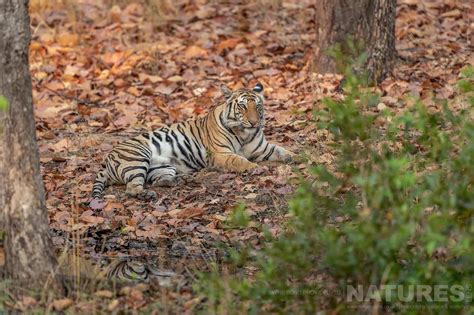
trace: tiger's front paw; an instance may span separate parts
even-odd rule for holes
[[[255,163],[251,162],[247,165],[247,166],[246,170],[251,171],[256,169],[259,168],[259,165]]]
[[[146,201],[155,200],[157,199],[157,194],[155,191],[149,190],[144,190],[136,196],[138,199]]]
[[[138,199],[146,201],[153,200],[157,199],[157,193],[151,190],[137,189],[136,190],[132,189],[128,189],[127,188],[126,193],[129,196],[138,198]]]
[[[179,184],[178,178],[176,177],[173,177],[169,178],[165,178],[160,180],[153,183],[153,186],[166,187],[173,187]]]
[[[243,166],[242,166],[236,171],[241,173],[243,172],[246,173],[250,173],[255,170],[259,168],[259,165],[255,163],[251,162],[248,162],[250,163],[247,163]]]
[[[260,166],[257,164],[249,161],[245,161],[245,163],[241,163],[241,164],[236,166],[234,169],[234,171],[241,172],[246,172],[251,171],[258,168]]]
[[[290,151],[289,152],[287,149],[282,158],[283,163],[288,164],[297,164],[298,162],[298,156],[294,153]]]

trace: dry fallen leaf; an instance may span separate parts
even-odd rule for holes
[[[50,145],[50,149],[51,149],[56,152],[59,152],[67,150],[70,145],[70,140],[66,138],[63,138],[53,145]]]
[[[197,46],[191,46],[187,48],[185,52],[185,58],[189,59],[194,58],[207,56],[208,53],[207,50]]]
[[[139,73],[139,78],[141,82],[146,83],[151,83],[156,84],[154,83],[162,82],[163,80],[160,76],[145,74],[147,73]]]
[[[257,195],[256,193],[250,193],[248,194],[243,198],[248,199],[254,199],[258,196]]]
[[[135,235],[138,237],[151,238],[149,239],[156,238],[157,238],[163,235],[162,228],[159,226],[149,226],[144,229],[146,230],[137,230],[135,231]]]
[[[112,300],[109,304],[108,303],[107,309],[112,312],[113,311],[120,305],[120,301],[117,299]]]
[[[73,304],[73,300],[68,298],[63,298],[65,299],[58,299],[53,301],[52,304],[54,310],[58,311],[62,311],[68,308]]]
[[[172,85],[159,84],[155,89],[158,92],[167,95],[169,95],[175,90],[176,86]]]
[[[217,51],[220,55],[225,49],[234,49],[235,47],[241,40],[240,38],[230,38],[220,42],[217,46]]]
[[[179,210],[176,214],[176,217],[180,219],[187,219],[196,217],[200,216],[204,213],[204,209],[195,207],[196,208],[188,208],[183,210]]]
[[[105,202],[99,199],[93,199],[90,203],[89,205],[91,209],[95,210],[99,210],[104,208],[107,204],[107,202]]]
[[[62,33],[57,36],[57,40],[60,45],[70,47],[76,46],[78,44],[79,38],[78,34],[70,33]]]
[[[25,311],[37,305],[38,303],[38,302],[35,298],[25,295],[26,296],[22,296],[15,304],[15,307],[21,309],[19,310]]]
[[[87,223],[93,224],[95,225],[100,224],[104,222],[104,218],[103,217],[99,217],[91,215],[81,215],[80,218],[83,221]]]
[[[102,298],[112,298],[113,296],[113,292],[108,290],[99,290],[94,293],[95,296]]]

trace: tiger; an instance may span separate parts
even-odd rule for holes
[[[92,190],[92,198],[97,199],[101,197],[104,190],[109,184],[126,184],[126,194],[132,197],[149,200],[158,198],[156,192],[144,188],[145,183],[154,186],[175,186],[178,182],[179,177],[196,172],[207,167],[214,167],[230,171],[241,172],[250,171],[259,167],[256,162],[269,161],[288,163],[293,163],[296,154],[280,146],[267,142],[263,131],[265,119],[263,89],[262,84],[258,83],[252,89],[242,88],[232,90],[222,83],[220,89],[224,99],[208,111],[207,115],[183,122],[176,123],[143,133],[119,144],[105,157],[101,170],[97,174]]]
[[[142,258],[125,258],[113,262],[105,268],[106,278],[108,279],[125,282],[144,282],[148,281],[152,278],[160,280],[160,282],[168,282],[174,278],[180,278],[177,274],[171,271],[161,269],[154,263],[150,261],[146,261]]]
[[[93,260],[65,251],[58,258],[59,274],[61,278],[65,283],[68,288],[76,282],[78,276],[86,280],[82,282],[85,285],[92,285],[98,281],[109,280],[120,283],[133,282],[148,282],[151,280],[157,280],[161,284],[170,284],[176,280],[180,279],[182,276],[170,270],[160,268],[157,264],[157,257],[131,256],[127,256],[110,260],[110,257],[103,257],[98,261]]]

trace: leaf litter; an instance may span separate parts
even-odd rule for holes
[[[190,309],[200,300],[191,293],[192,269],[206,270],[211,262],[221,263],[226,254],[218,244],[234,245],[249,242],[258,250],[263,233],[251,226],[240,230],[229,229],[226,222],[236,206],[244,202],[255,223],[265,226],[274,236],[280,234],[287,215],[287,200],[295,189],[299,173],[306,174],[306,165],[289,166],[267,165],[252,174],[239,174],[211,169],[189,176],[183,184],[170,188],[153,188],[158,194],[158,201],[146,202],[126,197],[122,186],[113,186],[107,190],[103,201],[95,200],[89,205],[92,183],[103,158],[116,144],[145,130],[188,119],[204,113],[219,100],[219,82],[234,88],[261,83],[265,86],[266,108],[266,133],[269,139],[293,150],[310,156],[310,163],[332,166],[334,159],[331,146],[333,141],[328,132],[315,128],[312,110],[321,106],[320,99],[329,96],[338,97],[336,89],[341,76],[314,74],[311,66],[315,26],[313,1],[283,1],[283,9],[267,8],[263,1],[233,3],[229,5],[214,1],[174,1],[175,13],[154,24],[147,16],[144,1],[120,2],[81,0],[65,6],[63,2],[51,5],[39,0],[30,2],[32,34],[30,61],[41,165],[54,244],[59,251],[72,246],[84,257],[95,262],[131,257],[145,258],[188,279],[177,292],[166,294],[169,300]],[[433,97],[453,99],[456,93],[453,86],[463,65],[474,63],[472,17],[468,1],[422,1],[398,0],[396,34],[399,59],[393,73],[377,87],[382,95],[381,103],[373,110],[403,111],[408,105],[407,95],[418,97],[435,109],[440,105],[433,101]],[[143,308],[150,299],[139,290],[130,288],[108,302],[108,311],[119,309],[121,301],[133,309]],[[51,308],[60,311],[71,306],[70,299],[53,300]],[[24,307],[37,302],[24,297],[19,303]],[[97,297],[110,298],[110,293],[97,291]],[[86,311],[88,306],[79,303],[76,307]]]

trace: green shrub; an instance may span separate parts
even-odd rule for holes
[[[206,312],[225,313],[297,312],[308,313],[324,309],[353,314],[355,307],[384,307],[404,313],[472,313],[474,266],[474,201],[473,184],[474,178],[473,67],[462,70],[459,86],[459,96],[451,102],[439,101],[443,111],[430,110],[419,101],[412,107],[398,114],[387,111],[377,112],[372,109],[378,102],[378,96],[361,87],[361,79],[349,73],[344,87],[345,95],[343,100],[326,99],[322,110],[314,113],[320,128],[327,128],[334,136],[337,161],[334,169],[330,170],[322,166],[310,166],[311,178],[303,181],[288,205],[291,216],[284,233],[277,238],[270,239],[262,251],[249,255],[250,250],[245,250],[246,264],[257,267],[257,271],[252,278],[243,273],[221,274],[216,267],[210,274],[202,274],[195,288],[207,296]],[[411,285],[426,285],[431,291],[435,286],[448,285],[449,304],[429,293],[434,302],[419,296],[405,298]],[[371,285],[375,286],[373,300],[356,302],[347,299],[350,291],[362,285],[365,299]],[[389,285],[398,285],[407,291],[387,297]],[[242,265],[242,260],[234,252],[230,259]],[[418,308],[408,308],[415,303]]]

